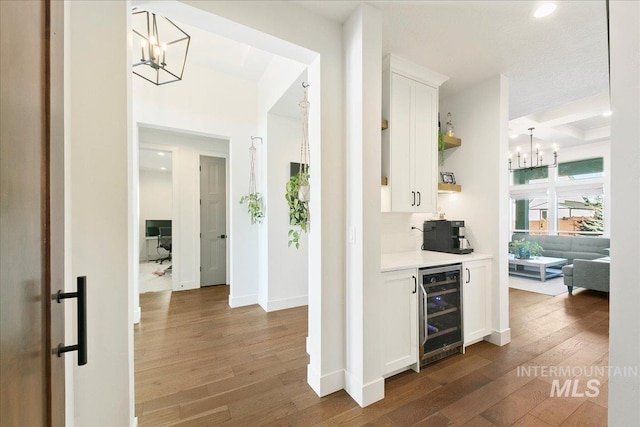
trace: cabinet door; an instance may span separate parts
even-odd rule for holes
[[[389,129],[390,133],[390,171],[389,182],[391,193],[391,212],[415,212],[415,191],[413,187],[412,164],[414,156],[412,144],[415,132],[413,115],[414,107],[414,94],[415,82],[392,72],[391,79],[390,104],[391,102]]]
[[[418,357],[417,328],[418,324],[417,313],[417,271],[413,269],[383,273],[383,281],[382,296],[384,303],[384,309],[382,313],[381,331],[382,349],[383,375],[390,373],[417,363]]]
[[[463,306],[464,346],[468,345],[481,340],[491,333],[491,260],[482,260],[463,263]]]
[[[438,109],[438,92],[436,88],[415,82],[415,134],[414,145],[415,154],[413,158],[414,170],[414,182],[413,189],[417,192],[416,212],[433,213],[437,212],[437,128],[436,113]]]

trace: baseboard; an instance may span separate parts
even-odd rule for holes
[[[198,289],[199,287],[196,283],[195,281],[182,281],[184,282],[179,282],[179,286],[178,289],[173,289],[176,291],[182,291],[187,290]]]
[[[511,342],[511,332],[510,327],[502,331],[493,331],[489,336],[484,339],[491,343],[499,346],[503,346]]]
[[[307,294],[302,296],[288,298],[277,300],[273,300],[267,301],[265,311],[269,312],[308,305],[308,298]]]
[[[252,294],[250,295],[242,296],[238,297],[234,297],[230,296],[229,299],[229,307],[233,308],[251,305],[258,304],[258,294]]]
[[[133,323],[136,324],[140,323],[141,319],[141,308],[139,305],[135,310],[134,308],[133,319]]]
[[[345,381],[344,370],[341,369],[322,376],[309,364],[307,367],[307,382],[309,385],[320,398],[345,388]]]
[[[131,427],[137,427],[138,425],[138,418],[136,417],[134,417],[131,423]]]
[[[364,385],[347,371],[345,371],[345,389],[350,396],[362,407],[365,407],[378,401],[384,399],[384,378],[381,377]]]

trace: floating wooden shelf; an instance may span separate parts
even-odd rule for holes
[[[459,138],[451,137],[444,135],[445,150],[447,149],[459,147],[461,146],[461,139]]]
[[[381,124],[381,128],[382,130],[386,130],[388,127],[388,120],[382,120]]]
[[[456,184],[438,183],[438,192],[448,193],[455,192],[461,192],[461,185]]]
[[[381,185],[384,186],[388,185],[388,178],[386,177],[382,177],[381,180]]]

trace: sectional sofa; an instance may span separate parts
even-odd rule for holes
[[[543,249],[542,256],[561,258],[567,258],[569,265],[563,266],[564,283],[568,288],[569,295],[571,294],[574,286],[586,288],[600,291],[609,292],[609,277],[610,267],[608,253],[610,238],[531,235],[519,233],[513,233],[513,240],[523,239],[538,243]]]

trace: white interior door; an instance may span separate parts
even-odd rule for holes
[[[201,286],[217,285],[226,283],[226,244],[227,240],[226,229],[226,182],[225,159],[205,156],[200,156],[200,201],[201,261],[200,265],[201,275]]]

